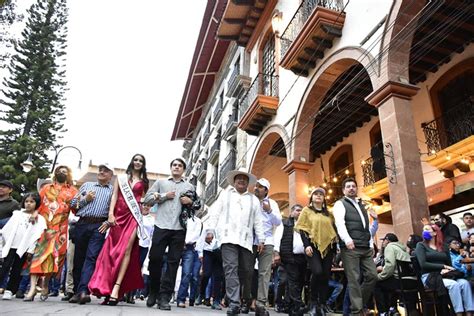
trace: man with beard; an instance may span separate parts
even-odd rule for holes
[[[435,215],[434,220],[435,224],[440,228],[443,234],[444,242],[445,246],[448,248],[449,246],[448,241],[450,241],[453,239],[458,240],[456,241],[461,242],[461,237],[459,229],[455,224],[452,224],[451,219],[443,213],[438,213],[440,214]]]

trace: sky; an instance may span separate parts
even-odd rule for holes
[[[143,153],[147,159],[147,171],[169,173],[169,162],[182,154],[182,141],[170,141],[171,136],[187,78],[207,0],[164,1],[148,0],[69,0],[68,48],[66,73],[68,84],[65,125],[68,130],[58,144],[65,146],[71,145],[79,148],[83,154],[82,172],[86,172],[90,159],[95,164],[107,162],[118,168],[126,168],[134,153]],[[79,157],[76,151],[66,148],[58,157],[58,162],[77,167]]]

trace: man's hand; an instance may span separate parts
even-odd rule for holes
[[[308,257],[312,257],[313,255],[313,250],[311,246],[309,246],[305,248],[305,252]]]
[[[105,221],[105,223],[104,221],[98,229],[98,231],[102,234],[104,234],[109,228],[110,227],[108,221]]]
[[[214,237],[212,233],[207,233],[205,240],[206,243],[209,244],[211,243]]]
[[[173,199],[176,195],[176,191],[171,191],[166,193],[166,198],[169,199]]]
[[[85,198],[88,203],[95,199],[95,197],[96,193],[94,191],[90,191],[86,194]]]
[[[193,202],[191,198],[184,196],[180,198],[180,201],[182,205],[189,205],[193,203],[191,202]]]
[[[264,251],[264,243],[262,242],[258,244],[257,247],[257,253],[260,253]]]
[[[355,249],[355,246],[353,241],[350,241],[352,242],[346,243],[346,245],[347,249],[351,250]]]
[[[273,211],[272,210],[270,204],[268,200],[264,200],[263,202],[262,200],[262,207],[265,212],[269,214]]]
[[[369,208],[369,214],[375,221],[378,217],[378,215],[373,208]]]

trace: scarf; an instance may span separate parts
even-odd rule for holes
[[[295,226],[295,230],[299,232],[303,231],[308,234],[310,240],[314,244],[321,254],[321,257],[324,258],[330,249],[330,245],[336,241],[337,235],[334,226],[334,218],[331,213],[327,216],[320,212],[316,212],[308,207],[304,207]]]

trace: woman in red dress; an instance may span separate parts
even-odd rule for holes
[[[109,234],[106,238],[105,242],[96,262],[95,270],[89,284],[89,290],[94,295],[107,297],[103,304],[116,305],[123,294],[136,289],[143,288],[144,286],[139,259],[139,248],[137,236],[138,223],[123,196],[119,186],[119,182],[116,178],[114,185],[114,189],[109,211],[109,215],[108,222],[110,226]],[[128,182],[132,191],[136,201],[139,202],[148,189],[148,182],[146,171],[146,165],[145,156],[136,153],[133,157],[126,171]]]

